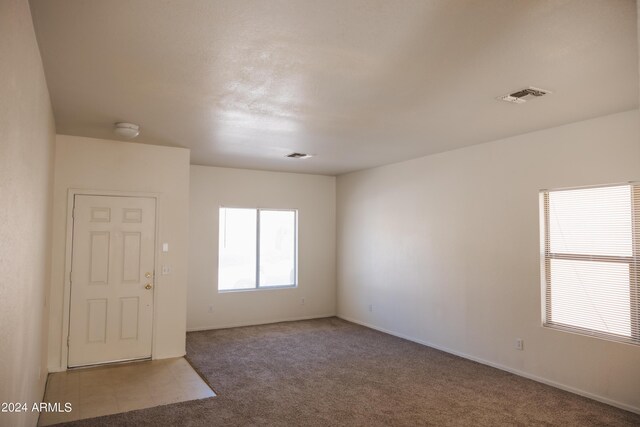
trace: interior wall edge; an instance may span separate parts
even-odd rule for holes
[[[592,338],[541,327],[542,306],[540,272],[539,194],[542,188],[559,188],[632,181],[640,178],[640,128],[636,109],[475,146],[345,175],[338,178],[338,317],[391,331],[409,339],[556,386],[634,412],[640,409],[638,390],[640,347]],[[525,351],[515,350],[514,343],[516,337],[525,341]]]
[[[7,0],[0,2],[0,136],[0,194],[4,203],[0,213],[0,299],[3,303],[0,315],[0,402],[24,402],[29,406],[43,400],[47,377],[47,340],[49,301],[52,194],[55,124],[48,87],[34,29],[29,2],[25,0]],[[19,426],[36,425],[39,413],[29,411],[0,414],[0,424]]]
[[[335,222],[336,178],[324,175],[291,173],[190,165],[190,216],[187,330],[204,329],[215,329],[277,322],[285,320],[316,317],[336,312]],[[296,209],[298,213],[298,281],[297,286],[272,289],[258,289],[218,292],[219,218],[220,207],[266,208]]]
[[[120,193],[135,194],[157,194],[157,221],[154,252],[155,260],[154,268],[158,271],[161,265],[171,266],[169,275],[158,274],[155,278],[154,325],[152,344],[152,355],[154,359],[178,357],[184,354],[186,334],[186,294],[188,261],[187,256],[189,224],[188,205],[189,179],[189,149],[72,136],[56,134],[52,256],[50,305],[48,370],[54,372],[66,370],[65,347],[65,320],[69,313],[63,309],[68,296],[66,271],[68,259],[69,203],[69,191],[79,189],[105,195]],[[165,253],[160,250],[163,242],[169,243],[169,252]]]

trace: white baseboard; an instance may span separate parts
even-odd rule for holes
[[[399,333],[342,315],[336,314],[338,318],[354,323],[385,333],[442,351],[495,368],[560,389],[610,405],[633,413],[640,414],[640,408],[636,407],[620,402],[567,385],[516,369],[507,366],[453,350],[425,341]]]
[[[193,332],[209,330],[223,329],[248,326],[253,326],[276,323],[294,321],[307,320],[331,317],[335,317],[336,313],[330,313],[326,314],[322,314],[307,316],[282,318],[263,320],[221,324],[217,325],[187,328],[187,332]]]

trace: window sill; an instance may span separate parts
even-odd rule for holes
[[[543,323],[542,325],[543,329],[573,334],[605,341],[636,346],[640,346],[640,341],[634,340],[633,338],[629,337],[610,335],[593,331],[593,332],[577,328],[573,328],[569,326],[564,326],[560,324],[548,323]]]
[[[216,291],[220,294],[231,293],[254,292],[259,291],[280,290],[289,289],[294,289],[298,287],[296,283],[295,285],[270,286],[266,286],[254,288],[238,289],[221,290],[219,289]]]

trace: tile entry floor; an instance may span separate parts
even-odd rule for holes
[[[212,397],[216,395],[184,358],[176,358],[162,360],[138,362],[74,370],[49,374],[44,400],[51,403],[60,402],[63,409],[66,402],[71,403],[72,411],[67,413],[61,412],[41,413],[38,425],[47,425],[112,414],[185,401]]]

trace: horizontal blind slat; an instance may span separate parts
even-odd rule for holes
[[[638,287],[640,240],[640,191],[638,186],[629,184],[543,192],[542,203],[544,222],[543,244],[545,297],[544,302],[545,325],[581,333],[640,344],[640,293]]]

